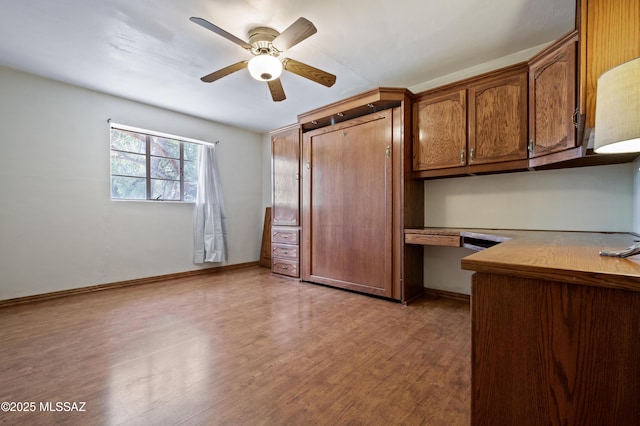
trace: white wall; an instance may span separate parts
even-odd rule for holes
[[[425,226],[432,227],[491,228],[543,230],[602,231],[632,231],[637,224],[637,218],[634,219],[634,163],[569,169],[464,177],[425,181]],[[426,247],[425,251],[424,264],[425,287],[461,293],[469,294],[471,272],[460,270],[460,260],[473,252],[462,248]],[[640,176],[636,171],[635,204],[640,198]]]
[[[568,169],[465,177],[425,181],[425,226],[558,230],[591,231],[631,231],[633,226],[633,163],[626,164]]]
[[[158,202],[110,201],[108,117],[119,123],[209,141],[218,140],[219,166],[228,218],[229,254],[228,264],[256,261],[259,255],[263,216],[263,156],[262,135],[60,83],[0,67],[0,200],[0,299],[5,299],[118,281],[187,271],[204,267],[192,263],[192,224],[193,204]]]
[[[409,87],[409,90],[414,93],[417,93],[442,86],[447,84],[456,82],[491,71],[515,64],[520,62],[527,61],[548,46],[551,43],[545,43],[502,57],[471,67],[449,74]]]

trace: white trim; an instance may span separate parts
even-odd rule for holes
[[[203,145],[215,145],[220,141],[211,142],[180,136],[170,134],[136,127],[121,124],[112,122],[110,119],[106,121],[108,121],[111,128],[115,128],[121,130],[131,131],[133,132],[142,133],[154,136],[177,140],[185,142],[193,143]]]

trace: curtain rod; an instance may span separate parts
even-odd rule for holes
[[[112,128],[116,128],[122,130],[126,130],[165,138],[170,139],[181,140],[179,141],[194,143],[204,145],[216,145],[221,141],[217,140],[213,142],[190,138],[166,133],[145,129],[127,125],[112,122],[111,118],[108,118],[107,121]]]

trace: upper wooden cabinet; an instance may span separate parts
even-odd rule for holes
[[[418,96],[413,108],[414,128],[413,153],[413,177],[420,178],[487,172],[518,168],[525,169],[527,157],[527,65],[522,63],[427,92]]]
[[[585,122],[586,127],[590,128],[595,127],[595,112],[597,85],[597,81],[602,73],[619,64],[640,56],[640,0],[578,0],[579,13],[578,18],[580,34],[580,112],[586,115]]]
[[[577,114],[576,103],[576,72],[577,32],[571,32],[535,57],[530,61],[529,80],[529,145],[530,157],[539,157],[566,150],[576,147]]]
[[[486,78],[473,83],[469,87],[469,147],[468,160],[470,165],[491,163],[527,159],[527,71],[516,71]]]
[[[283,128],[272,132],[272,170],[273,174],[272,211],[272,225],[277,226],[299,226],[300,206],[300,129],[298,125]]]
[[[576,28],[525,63],[518,64],[420,93],[416,95],[413,114],[413,129],[412,176],[417,179],[494,172],[571,167],[628,162],[636,158],[636,154],[594,155],[588,148],[587,138],[595,124],[595,112],[597,81],[601,74],[619,64],[640,56],[640,0],[578,0],[576,10]]]
[[[467,124],[466,88],[462,87],[430,95],[415,103],[413,107],[414,123],[413,170],[416,171],[457,167],[466,165],[467,134],[466,130]]]

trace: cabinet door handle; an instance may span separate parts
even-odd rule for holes
[[[572,122],[573,124],[576,129],[578,128],[578,119],[577,119],[579,111],[579,107],[576,107],[576,108],[572,116]]]
[[[390,146],[387,146],[386,149],[386,158],[390,158],[391,152],[391,150]]]
[[[461,164],[465,164],[465,149],[462,149],[460,153],[460,162]]]
[[[528,150],[531,156],[534,152],[534,140],[532,139],[531,138],[528,144]]]
[[[473,162],[475,159],[475,148],[471,148],[470,151],[470,162]]]

